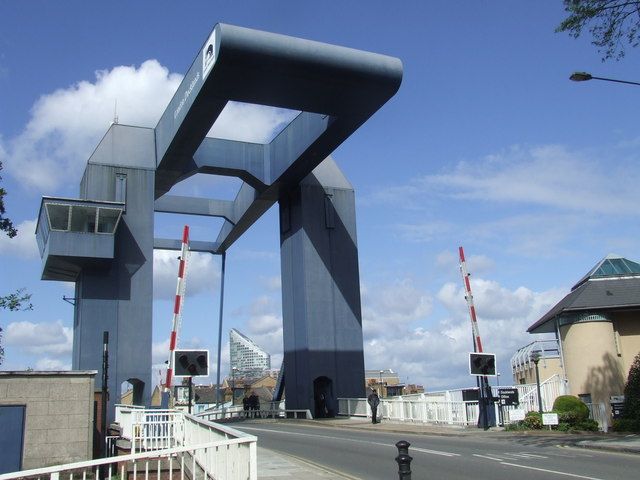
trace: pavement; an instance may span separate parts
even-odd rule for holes
[[[286,422],[321,427],[343,428],[403,434],[451,436],[463,436],[505,438],[524,444],[546,446],[557,445],[610,451],[614,452],[640,454],[640,434],[605,433],[599,432],[570,433],[544,430],[520,432],[509,432],[500,427],[491,428],[487,431],[473,427],[442,426],[438,425],[400,423],[385,421],[375,424],[363,418],[356,418],[338,417],[340,418],[309,420],[268,420],[268,422]],[[284,480],[292,478],[309,480],[326,479],[354,479],[348,475],[294,456],[262,448],[258,446],[258,479],[263,480]]]

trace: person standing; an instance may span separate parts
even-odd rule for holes
[[[378,423],[377,416],[377,409],[380,402],[379,396],[377,394],[374,390],[372,390],[367,399],[367,401],[371,409],[372,415],[372,423],[374,424]]]

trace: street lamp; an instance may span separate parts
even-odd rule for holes
[[[541,355],[539,351],[535,351],[530,354],[530,359],[534,362],[535,366],[536,380],[537,392],[539,407],[539,412],[542,416],[543,411],[542,402],[541,390],[540,386],[539,371],[538,365]]]
[[[591,80],[593,79],[598,80],[635,85],[640,85],[640,82],[636,82],[623,80],[614,79],[594,76],[589,73],[585,72],[574,72],[569,78],[573,81],[579,82]]]
[[[238,369],[236,368],[238,367],[232,367],[232,372],[231,370],[232,378],[232,406],[236,405],[235,404],[235,374]]]

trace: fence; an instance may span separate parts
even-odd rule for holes
[[[382,399],[378,410],[383,419],[402,422],[410,422],[429,423],[464,426],[477,425],[479,409],[477,401],[463,401],[463,389],[409,395],[386,399]],[[538,411],[538,400],[536,384],[517,385],[520,404],[516,407],[502,407],[502,416],[504,423],[510,423],[510,412],[516,408],[528,411]],[[550,410],[556,397],[565,393],[565,384],[557,374],[541,384],[542,401],[544,410]],[[338,400],[339,415],[370,417],[371,411],[365,399],[343,398]],[[495,405],[496,419],[500,417],[499,406]],[[497,396],[497,387],[492,387],[493,395]]]
[[[208,480],[257,480],[257,441],[256,437],[222,425],[216,425],[206,420],[173,410],[147,410],[118,405],[116,409],[116,417],[120,422],[124,437],[131,441],[131,454],[103,459],[10,473],[0,475],[0,480],[32,479],[37,480],[72,480],[76,479],[137,480],[138,475],[146,480],[173,479]]]
[[[264,419],[269,418],[308,419],[313,418],[309,410],[281,409],[277,408],[273,409],[249,410],[235,408],[224,408],[204,411],[196,415],[196,417],[205,419],[211,421],[216,421],[251,418],[260,418]]]

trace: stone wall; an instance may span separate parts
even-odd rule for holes
[[[94,393],[95,371],[37,372],[22,372],[9,371],[0,373],[0,404],[11,405],[26,405],[23,459],[23,470],[87,460],[92,459],[93,437]]]

